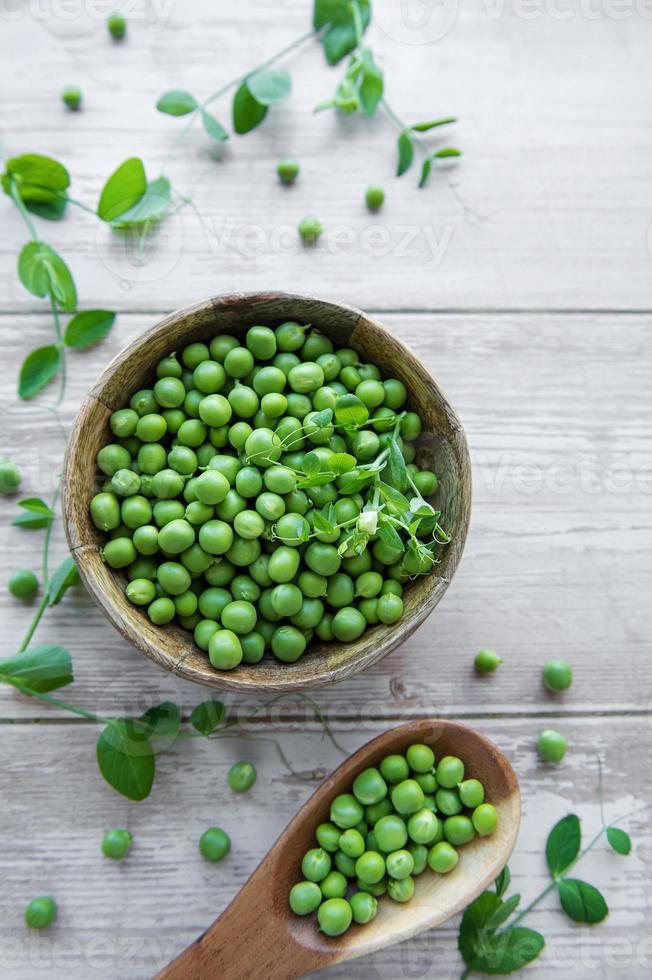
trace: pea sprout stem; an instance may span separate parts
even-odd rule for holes
[[[43,541],[42,552],[42,562],[43,594],[40,602],[33,619],[21,644],[18,651],[20,653],[25,652],[35,632],[44,613],[48,606],[49,592],[49,551],[54,517],[46,525]],[[60,492],[61,484],[59,480],[55,489],[51,505],[51,510],[54,511],[58,497]]]

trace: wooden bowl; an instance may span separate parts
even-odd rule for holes
[[[87,590],[118,631],[156,664],[184,678],[213,688],[255,692],[277,692],[313,688],[352,676],[374,664],[403,642],[435,608],[449,585],[462,553],[470,517],[471,479],[468,449],[461,423],[442,390],[411,351],[374,320],[357,309],[308,297],[279,293],[221,295],[173,313],[131,343],[108,365],[82,404],[69,439],[64,466],[62,503],[67,539]],[[187,631],[175,626],[157,627],[150,622],[145,612],[125,599],[123,578],[104,564],[99,553],[105,537],[94,527],[89,514],[89,502],[98,489],[97,451],[111,439],[109,417],[139,389],[153,383],[155,366],[163,356],[192,342],[208,339],[220,332],[241,335],[253,324],[277,325],[288,320],[312,324],[332,339],[336,347],[352,346],[384,372],[402,380],[408,391],[408,406],[420,414],[424,431],[418,446],[417,461],[438,473],[439,485],[435,502],[442,512],[442,524],[452,537],[452,542],[441,550],[441,561],[430,574],[421,577],[406,587],[404,616],[396,625],[379,625],[367,630],[359,640],[350,644],[312,642],[306,654],[294,664],[285,664],[268,655],[257,665],[242,664],[229,672],[216,671]]]

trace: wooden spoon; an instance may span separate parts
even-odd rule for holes
[[[490,741],[465,724],[445,720],[417,720],[383,733],[355,752],[324,781],[287,826],[262,862],[221,916],[193,944],[157,975],[158,980],[237,980],[263,977],[267,980],[289,980],[402,941],[435,926],[463,909],[492,882],[507,862],[516,841],[520,819],[520,795],[517,778],[509,762]],[[330,801],[339,793],[349,791],[355,777],[365,768],[378,765],[385,755],[404,752],[411,743],[428,743],[438,759],[448,754],[462,757],[468,774],[483,781],[487,799],[498,808],[498,829],[489,837],[477,839],[460,849],[460,860],[455,870],[444,876],[428,870],[416,878],[416,893],[410,903],[398,904],[383,896],[375,920],[364,926],[353,925],[342,937],[330,938],[318,932],[315,915],[296,917],[288,906],[288,890],[301,878],[300,863],[304,852],[315,845],[314,832],[319,823],[329,820]]]

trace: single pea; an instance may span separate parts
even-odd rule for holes
[[[435,801],[437,810],[445,816],[452,816],[458,814],[463,808],[459,795],[455,790],[443,788],[439,788],[435,794]]]
[[[122,14],[114,13],[107,18],[107,28],[111,36],[115,40],[122,40],[126,34],[127,24],[125,17]]]
[[[423,808],[424,796],[423,790],[415,780],[411,779],[406,779],[392,788],[391,793],[391,799],[394,806],[398,813],[408,815],[416,812]]]
[[[352,578],[345,573],[339,572],[330,577],[328,581],[327,592],[328,603],[335,609],[340,609],[352,605],[355,598],[355,588]]]
[[[322,848],[330,853],[335,853],[339,847],[339,842],[343,832],[334,824],[326,821],[318,826],[315,835],[318,843]]]
[[[543,669],[543,679],[544,685],[549,691],[560,692],[566,690],[572,685],[572,668],[567,662],[561,659],[554,659],[547,662]]]
[[[399,621],[403,614],[404,605],[401,597],[392,593],[388,593],[379,596],[377,606],[377,614],[380,621],[388,626]]]
[[[392,784],[401,782],[409,777],[409,766],[405,758],[399,755],[391,755],[384,758],[380,765],[380,771],[383,777],[387,782]]]
[[[437,834],[439,821],[435,814],[429,808],[424,807],[411,815],[408,820],[407,827],[410,839],[416,843],[425,845],[433,843]]]
[[[474,838],[475,834],[474,825],[469,817],[461,814],[447,817],[443,824],[445,837],[448,842],[455,846],[459,846],[468,843]]]
[[[127,449],[115,443],[104,446],[97,454],[97,464],[101,471],[107,476],[111,477],[118,471],[122,469],[128,469],[131,464],[131,456]]]
[[[481,649],[475,656],[474,664],[477,671],[481,673],[490,673],[495,671],[502,661],[498,654],[489,649]]]
[[[256,782],[257,774],[255,767],[250,762],[237,762],[230,768],[227,779],[229,786],[234,792],[241,793],[249,791]]]
[[[158,537],[160,547],[166,552],[172,555],[177,555],[191,546],[195,540],[195,531],[192,525],[184,519],[171,521],[162,528]]]
[[[236,633],[228,629],[220,629],[210,637],[208,651],[211,664],[219,670],[230,670],[238,666],[243,657],[241,644]]]
[[[136,558],[136,550],[131,539],[124,537],[119,537],[111,540],[106,543],[101,553],[103,559],[111,568],[118,569],[123,568],[132,563]]]
[[[432,771],[427,773],[414,773],[413,778],[418,782],[425,794],[432,794],[437,790],[438,786],[435,775]]]
[[[188,590],[191,582],[191,577],[187,569],[180,563],[172,561],[167,561],[159,565],[158,574],[158,580],[162,587],[169,595],[174,596],[179,595]],[[164,529],[159,532],[159,542],[162,533]]]
[[[274,609],[277,614],[282,617],[288,617],[293,616],[298,613],[302,606],[303,602],[303,595],[298,587],[289,583],[278,584],[272,591],[271,596],[271,602]]]
[[[293,352],[301,348],[304,342],[307,327],[300,324],[294,321],[287,321],[278,326],[275,331],[278,350],[284,352]]]
[[[148,608],[147,612],[150,619],[153,624],[160,626],[170,623],[176,614],[176,610],[173,601],[166,597],[161,597],[154,600]]]
[[[209,353],[211,358],[222,364],[229,350],[233,349],[239,346],[239,342],[237,338],[231,335],[225,334],[219,334],[210,342]]]
[[[302,859],[301,870],[303,875],[306,880],[314,882],[321,882],[331,870],[332,862],[328,853],[322,848],[314,848],[307,851]]]
[[[459,758],[451,756],[445,756],[439,762],[436,769],[436,776],[439,786],[445,789],[451,789],[464,779],[464,764]]]
[[[386,797],[377,803],[372,804],[365,807],[365,819],[369,825],[374,826],[382,817],[394,813],[390,798]]]
[[[61,97],[62,101],[70,110],[75,111],[80,108],[82,100],[82,93],[80,87],[73,85],[69,85],[64,87],[61,93]]]
[[[20,485],[22,477],[17,466],[7,458],[0,460],[0,493],[7,495],[15,493]]]
[[[223,388],[226,380],[226,373],[224,367],[219,362],[211,360],[206,360],[201,362],[194,368],[192,376],[194,387],[203,394],[208,395],[214,394]]]
[[[244,662],[250,664],[258,663],[263,657],[265,649],[265,640],[261,632],[254,631],[250,633],[239,636]],[[257,629],[260,625],[261,624],[257,624]]]
[[[186,369],[192,372],[199,364],[210,359],[210,352],[208,346],[200,342],[196,342],[186,346],[182,352],[182,361]]]
[[[363,892],[371,895],[377,898],[382,896],[387,892],[388,880],[387,876],[384,876],[380,881],[374,884],[371,884],[364,882],[360,879],[356,879],[356,885],[360,892]]]
[[[378,901],[373,895],[360,891],[352,895],[349,901],[351,908],[353,921],[359,924],[365,924],[371,921],[376,916],[378,907]]]
[[[459,783],[458,789],[460,800],[465,807],[474,808],[478,806],[484,802],[485,792],[482,783],[476,779],[468,779]]]
[[[345,898],[348,887],[348,883],[347,878],[344,874],[337,870],[331,870],[327,876],[319,883],[320,890],[324,899]]]
[[[136,549],[140,554],[148,556],[155,555],[159,549],[158,544],[158,529],[150,524],[137,528],[134,532],[132,541]]]
[[[382,880],[385,875],[386,869],[385,860],[380,853],[373,851],[366,851],[363,855],[356,860],[355,867],[356,876],[359,880],[369,884],[375,884]]]
[[[546,761],[557,764],[561,762],[567,750],[567,740],[563,735],[553,730],[543,730],[539,736],[537,745],[540,756]]]
[[[226,606],[230,604],[232,600],[232,595],[227,589],[220,587],[211,587],[202,591],[198,597],[198,607],[201,614],[205,619],[218,621],[221,617],[222,613]]]
[[[386,853],[398,850],[404,847],[408,839],[408,833],[406,825],[399,815],[390,814],[381,818],[376,824],[373,831],[379,850]]]
[[[412,841],[407,843],[407,848],[413,859],[413,868],[412,875],[417,876],[424,872],[428,865],[428,847],[422,844],[418,844]]]
[[[295,547],[307,540],[310,534],[310,526],[307,520],[301,515],[294,513],[286,513],[279,518],[274,527],[275,536],[285,544],[290,545]]]
[[[386,797],[388,789],[386,782],[380,772],[373,766],[362,771],[355,779],[353,783],[353,793],[358,801],[362,804],[366,806],[378,803]]]
[[[212,827],[205,831],[201,836],[199,840],[199,850],[202,857],[206,860],[212,862],[218,862],[224,859],[229,853],[231,849],[231,840],[223,829],[216,827]]]
[[[446,841],[441,841],[433,846],[430,850],[428,856],[428,864],[431,870],[441,874],[449,873],[457,865],[459,858],[459,854],[451,844]]]
[[[247,348],[241,347],[237,347],[228,351],[224,360],[224,368],[228,376],[233,378],[242,379],[251,373],[254,367],[254,358],[252,353]]]
[[[372,185],[367,188],[365,195],[365,199],[368,209],[372,211],[378,210],[382,205],[384,201],[385,195],[384,191],[381,187]]]
[[[386,865],[387,873],[391,879],[401,880],[406,878],[412,874],[414,867],[414,860],[410,852],[405,849],[400,849],[387,855],[386,860]]]
[[[498,815],[495,807],[489,803],[483,803],[474,809],[471,819],[474,828],[480,836],[486,836],[491,834],[495,831],[498,821]],[[453,818],[459,820],[459,818]]]
[[[404,903],[409,901],[414,897],[415,886],[413,878],[410,875],[399,880],[393,878],[389,878],[387,888],[387,892],[390,898],[397,902]]]
[[[314,245],[323,231],[323,227],[315,217],[310,216],[302,219],[298,226],[299,234],[305,244]]]
[[[348,878],[355,878],[355,859],[350,857],[339,850],[334,853],[333,860],[336,868]]]
[[[300,553],[294,548],[282,545],[276,548],[270,557],[268,567],[268,574],[272,581],[279,584],[291,582],[297,573],[300,563]]]
[[[292,184],[295,180],[299,173],[299,165],[297,161],[291,158],[282,158],[277,165],[277,173],[280,179],[283,184]]]
[[[408,764],[415,773],[423,774],[432,772],[435,762],[434,752],[427,745],[421,744],[413,744],[406,750],[406,756]]]
[[[53,924],[57,917],[57,905],[53,897],[47,896],[40,896],[32,900],[26,908],[24,915],[26,925],[30,928],[35,929],[43,929],[48,927]]]
[[[271,641],[271,646],[273,654],[280,660],[287,663],[292,663],[299,659],[303,654],[306,648],[307,642],[306,638],[301,631],[293,626],[288,626],[284,625],[274,630]]]
[[[335,797],[331,803],[330,812],[330,821],[342,829],[348,829],[356,826],[364,818],[364,811],[362,806],[355,796],[349,793],[344,793]]]
[[[271,429],[265,427],[254,430],[246,439],[244,450],[248,463],[264,468],[271,465],[279,460],[282,451],[280,438]]]
[[[291,369],[287,379],[290,386],[295,393],[306,395],[322,387],[324,382],[324,374],[322,369],[317,363],[308,361],[303,362]]]
[[[361,636],[366,628],[366,620],[360,611],[353,607],[349,606],[338,610],[333,619],[332,626],[333,633],[336,638],[342,642],[353,642]]]
[[[156,400],[152,389],[141,389],[133,394],[129,401],[129,407],[136,411],[140,417],[146,414],[158,411],[158,404]]]
[[[131,833],[126,830],[118,828],[113,828],[106,832],[101,843],[101,849],[104,856],[113,860],[122,860],[127,857],[131,848],[133,840]]]
[[[421,470],[414,474],[413,481],[420,493],[425,497],[432,495],[437,488],[438,481],[435,473],[431,471]]]
[[[126,597],[134,604],[140,606],[150,605],[156,599],[156,589],[153,581],[143,578],[137,578],[129,582],[125,590]]]
[[[312,913],[319,907],[322,901],[322,893],[318,884],[310,881],[303,881],[294,885],[290,891],[289,896],[289,902],[291,910],[297,915],[305,916]]]
[[[348,929],[352,921],[352,912],[350,904],[343,898],[330,898],[322,903],[317,910],[317,916],[320,930],[327,935],[332,937],[341,935]]]
[[[339,848],[343,853],[352,858],[356,859],[362,855],[365,851],[365,840],[362,834],[356,828],[348,828],[339,838]]]
[[[39,585],[38,579],[33,571],[24,569],[13,572],[9,580],[8,587],[11,594],[15,597],[21,599],[31,598],[38,591]]]

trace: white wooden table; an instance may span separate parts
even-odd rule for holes
[[[549,828],[569,810],[581,815],[587,835],[599,826],[596,759],[602,759],[607,820],[650,802],[651,584],[652,148],[652,19],[643,3],[472,4],[435,6],[437,42],[423,28],[401,28],[394,0],[375,0],[377,18],[368,35],[387,74],[387,94],[399,113],[413,120],[455,113],[461,118],[449,139],[466,153],[458,168],[419,192],[413,174],[394,181],[396,133],[386,119],[343,121],[311,109],[332,92],[341,71],[329,69],[313,43],[287,61],[295,82],[292,96],[258,131],[215,152],[201,133],[193,133],[169,170],[175,187],[194,198],[204,223],[188,208],[166,227],[172,232],[142,267],[128,261],[99,233],[93,217],[77,211],[57,226],[41,223],[42,235],[66,256],[78,281],[81,307],[105,306],[121,311],[110,338],[74,360],[62,413],[69,425],[83,394],[109,358],[162,314],[208,294],[260,288],[287,289],[351,302],[373,312],[415,350],[448,391],[466,426],[474,465],[474,517],[464,560],[444,603],[410,641],[368,673],[317,695],[340,740],[351,750],[383,728],[413,717],[443,715],[465,719],[498,742],[515,764],[523,788],[523,829],[511,865],[516,888],[531,899],[546,881],[543,847]],[[295,766],[313,781],[293,779],[265,743],[187,741],[161,756],[153,794],[144,804],[129,804],[101,781],[95,763],[96,726],[2,689],[0,973],[16,978],[144,977],[162,965],[222,911],[319,778],[341,758],[300,706],[275,707],[262,715]],[[308,3],[216,5],[200,0],[172,3],[165,17],[131,15],[126,43],[110,45],[96,4],[22,5],[0,2],[1,137],[7,153],[39,151],[61,158],[72,169],[74,194],[92,206],[109,171],[127,156],[140,153],[154,176],[182,122],[162,117],[152,106],[162,91],[178,86],[204,96],[301,34],[308,27]],[[649,811],[627,822],[635,851],[625,860],[598,846],[580,872],[606,894],[611,916],[597,928],[572,927],[550,896],[528,920],[547,937],[547,948],[529,973],[543,977],[649,977],[652,969]],[[24,491],[45,496],[53,489],[64,446],[55,422],[15,398],[16,370],[28,349],[49,341],[51,326],[42,304],[24,291],[12,270],[26,234],[14,207],[0,199],[0,329],[1,361],[0,451],[9,452],[25,473]],[[35,638],[63,644],[73,655],[76,678],[66,697],[101,715],[132,713],[169,697],[190,710],[205,692],[157,670],[119,638],[84,595],[76,595],[49,613]],[[327,973],[341,978],[456,977],[461,971],[454,921],[413,941]],[[2,657],[14,652],[32,614],[4,590],[11,569],[37,563],[42,537],[10,527],[16,502],[0,500]],[[59,923],[44,935],[28,934],[21,921],[26,901],[45,892],[58,897]],[[569,753],[558,770],[538,762],[533,743],[542,726],[557,727],[569,736]],[[212,823],[232,833],[233,853],[223,864],[209,867],[197,854],[197,838]],[[574,665],[575,684],[563,698],[543,694],[541,664],[555,654]],[[257,763],[260,778],[251,794],[235,800],[224,782],[229,764],[244,756]],[[108,864],[98,847],[105,829],[130,827],[136,844],[124,865]],[[283,231],[312,212],[328,229],[317,250],[305,251]],[[499,650],[505,662],[495,677],[475,678],[471,658],[484,644]],[[303,173],[293,189],[278,187],[274,162],[286,153],[298,156]],[[58,92],[69,81],[83,86],[85,110],[73,116],[58,103]],[[363,190],[373,180],[387,187],[386,205],[377,217],[364,209]],[[60,525],[54,540],[55,557],[65,554]],[[253,707],[232,699],[243,716]],[[227,102],[215,108],[228,122]],[[382,248],[369,232],[381,228]]]

